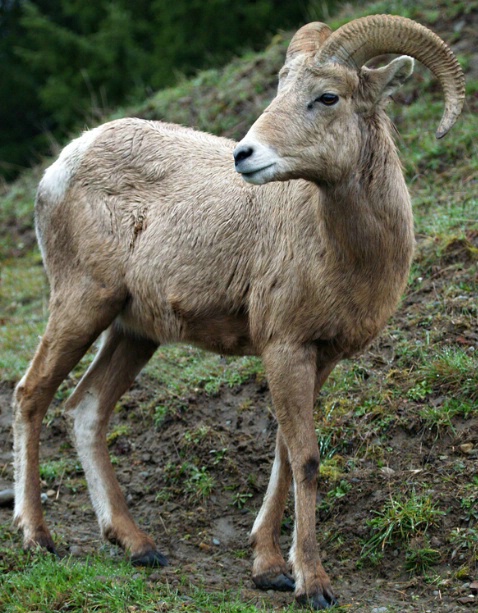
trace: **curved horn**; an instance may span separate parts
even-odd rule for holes
[[[374,15],[357,19],[341,27],[329,38],[321,49],[317,58],[319,62],[336,61],[357,70],[369,59],[385,53],[397,53],[412,56],[424,64],[439,80],[445,96],[445,110],[436,134],[437,139],[443,137],[454,124],[463,107],[465,92],[465,80],[463,72],[454,54],[442,39],[425,27],[407,18],[389,15]]]
[[[325,24],[320,22],[311,22],[298,30],[291,40],[287,52],[286,61],[300,54],[307,53],[316,53],[321,47],[328,37],[332,34],[332,30]]]

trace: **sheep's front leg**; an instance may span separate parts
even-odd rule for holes
[[[286,445],[279,426],[277,433],[275,455],[269,483],[263,504],[254,524],[251,535],[251,543],[254,551],[253,580],[257,587],[267,590],[272,589],[283,591],[293,591],[295,586],[294,581],[287,571],[287,567],[281,552],[279,542],[281,522],[290,487],[292,476]]]
[[[294,539],[290,554],[290,559],[295,579],[295,596],[299,603],[308,605],[317,610],[325,609],[332,606],[336,601],[329,579],[322,566],[318,552],[315,528],[315,512],[319,458],[319,453],[313,418],[314,392],[317,379],[321,379],[321,373],[317,373],[315,348],[311,346],[296,346],[283,343],[269,346],[263,355],[270,388],[279,424],[287,450],[293,477],[295,501],[295,518]]]

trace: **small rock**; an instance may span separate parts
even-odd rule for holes
[[[393,469],[389,467],[382,467],[380,470],[380,472],[384,475],[388,477],[390,477],[397,472]]]
[[[41,501],[43,504],[48,502],[48,496],[45,492],[41,493]]]
[[[14,490],[12,489],[5,489],[7,490],[0,491],[0,507],[2,507],[13,506],[14,500]]]
[[[192,603],[194,602],[193,598],[187,595],[181,595],[179,598],[183,601],[187,603]]]
[[[213,545],[218,546],[220,545],[220,540],[216,538],[213,538],[212,541]]]
[[[52,489],[51,489],[47,491],[46,494],[48,497],[52,497],[56,495],[56,491]]]
[[[470,589],[473,594],[478,594],[478,581],[473,581],[470,585]]]
[[[103,575],[97,575],[95,578],[95,580],[101,583],[106,583],[109,581],[108,577],[107,577]]]
[[[387,607],[377,607],[373,608],[371,613],[387,613],[388,609]]]
[[[78,557],[82,556],[83,553],[81,547],[75,545],[71,545],[73,546],[70,546],[69,551],[70,555],[74,557]]]
[[[472,443],[464,443],[459,446],[460,450],[465,454],[469,454],[472,453],[474,447]]]

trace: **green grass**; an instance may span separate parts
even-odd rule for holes
[[[16,380],[20,378],[33,356],[39,337],[43,333],[47,314],[47,283],[38,253],[34,253],[20,259],[5,260],[0,266],[0,380]]]
[[[441,518],[445,513],[434,504],[430,496],[417,494],[414,489],[407,497],[398,496],[389,498],[384,505],[382,510],[373,512],[375,516],[367,522],[371,535],[365,542],[363,546],[360,561],[365,562],[377,563],[382,559],[385,549],[404,543],[408,544],[413,538],[426,536],[429,528],[440,523]],[[416,551],[414,556],[409,556],[410,565],[420,566],[419,559],[421,555],[423,564],[425,555],[431,556],[429,548],[420,550],[421,554]]]
[[[453,529],[448,536],[448,540],[453,548],[452,557],[458,556],[460,560],[465,560],[469,562],[469,568],[475,567],[478,561],[478,527],[465,527],[461,526]]]
[[[163,388],[165,395],[165,399],[180,398],[192,392],[204,391],[211,395],[217,394],[221,386],[233,387],[239,385],[254,377],[263,377],[262,363],[257,357],[241,357],[225,358],[190,346],[174,345],[176,346],[161,347],[157,352],[153,361],[146,367],[145,372],[154,378]],[[157,402],[161,401],[160,395]]]
[[[155,382],[155,398],[149,406],[145,405],[142,409],[152,414],[155,424],[159,428],[167,418],[188,407],[188,398],[195,395],[204,393],[210,396],[217,396],[223,387],[232,388],[239,386],[252,379],[261,381],[264,377],[264,371],[262,363],[259,358],[247,356],[243,357],[224,357],[204,351],[188,345],[173,345],[160,348],[144,370],[145,375]]]
[[[13,570],[1,562],[6,551],[0,551],[0,569],[8,573],[3,576],[0,597],[3,613],[49,613],[57,611],[120,613],[171,611],[229,613],[256,613],[259,609],[254,605],[241,601],[235,592],[219,590],[211,594],[201,588],[189,586],[187,578],[179,576],[179,587],[173,587],[166,582],[148,579],[152,571],[141,570],[133,571],[130,565],[96,556],[80,561],[73,558],[56,559],[51,556],[17,555]]]
[[[426,544],[425,546],[415,547],[410,547],[406,553],[404,568],[412,575],[423,575],[440,562],[441,556],[440,552]]]

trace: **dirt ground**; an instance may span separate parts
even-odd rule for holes
[[[234,389],[224,389],[215,397],[204,395],[183,399],[185,407],[156,427],[139,409],[139,404],[154,398],[154,384],[143,374],[124,398],[113,419],[112,431],[122,432],[121,425],[127,425],[127,434],[120,435],[110,444],[110,451],[117,459],[116,470],[134,516],[155,539],[171,565],[152,574],[153,580],[166,581],[180,589],[180,574],[187,575],[190,582],[211,589],[240,589],[244,600],[259,604],[265,596],[266,608],[277,610],[291,601],[291,595],[269,592],[265,594],[254,589],[250,576],[250,555],[247,544],[249,532],[266,487],[272,459],[276,425],[266,384],[255,380]],[[460,600],[469,595],[469,582],[453,580],[445,591],[405,574],[397,551],[390,553],[379,567],[358,570],[356,566],[360,539],[365,533],[365,521],[371,517],[370,512],[386,499],[394,480],[403,481],[419,472],[437,488],[442,487],[451,463],[460,459],[457,446],[461,440],[478,444],[478,419],[456,424],[454,438],[435,439],[397,427],[392,428],[387,444],[391,452],[390,471],[383,472],[366,462],[348,473],[347,480],[353,487],[329,516],[318,517],[317,531],[320,543],[323,535],[339,530],[342,544],[322,553],[325,567],[330,574],[341,604],[350,605],[350,610],[381,611],[381,607],[392,605],[399,611],[471,611],[475,605],[461,604]],[[77,475],[60,476],[50,488],[45,482],[44,492],[48,494],[45,510],[49,524],[56,536],[60,554],[69,554],[83,558],[101,548],[110,556],[123,555],[115,547],[102,543],[80,469]],[[75,453],[69,445],[66,424],[59,411],[54,409],[42,435],[42,459],[46,461],[64,458],[75,465]],[[4,441],[0,455],[0,490],[11,486],[11,416],[10,403],[13,384],[3,383],[0,388],[0,440]],[[201,500],[186,491],[179,466],[192,455],[205,463],[216,481],[212,493]],[[290,545],[292,510],[289,505],[282,537],[284,549]],[[449,496],[449,506],[454,507],[453,486],[444,485],[441,498]],[[1,508],[0,523],[8,523],[11,518],[11,509]],[[438,532],[432,545],[439,548],[443,543]],[[451,576],[451,569],[443,567],[440,574]],[[327,491],[320,487],[318,503]],[[199,434],[185,437],[185,431]]]

